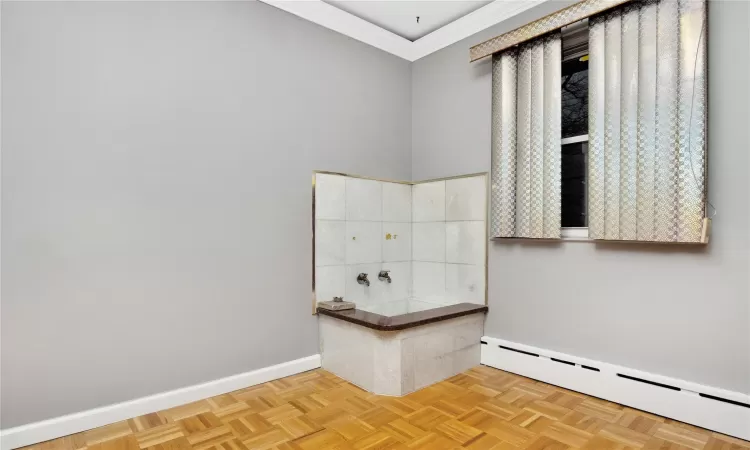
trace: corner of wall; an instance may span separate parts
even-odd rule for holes
[[[409,119],[410,146],[409,151],[409,159],[410,165],[409,172],[410,176],[409,181],[416,181],[414,171],[414,149],[415,145],[414,140],[414,66],[416,61],[409,62],[409,74],[410,78],[409,85],[410,98],[409,105],[410,110]]]

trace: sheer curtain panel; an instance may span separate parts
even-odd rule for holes
[[[594,239],[695,243],[703,241],[706,191],[706,3],[702,0],[661,0],[633,3],[590,20],[589,111],[589,236]]]
[[[492,78],[492,149],[491,236],[498,237],[560,239],[561,205],[560,201],[561,125],[561,42],[559,32],[555,33],[530,41],[517,48],[507,50],[493,55]]]

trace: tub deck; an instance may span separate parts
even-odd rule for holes
[[[488,306],[470,303],[460,303],[451,305],[443,306],[395,315],[385,315],[361,309],[334,311],[318,308],[317,313],[380,331],[395,331],[407,329],[477,313],[487,313]]]

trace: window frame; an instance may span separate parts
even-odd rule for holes
[[[590,241],[588,227],[561,227],[561,240],[578,241]],[[581,135],[564,138],[561,139],[561,146],[560,150],[562,153],[562,146],[572,144],[585,142],[588,144],[589,140],[589,134]],[[586,178],[585,183],[588,187],[588,164],[586,167]],[[588,154],[588,145],[587,144],[583,149],[584,156]],[[588,199],[586,199],[586,211],[588,215]],[[588,189],[586,186],[586,193]]]
[[[577,59],[589,55],[588,40],[588,18],[587,18],[573,24],[563,27],[562,32],[563,48],[562,63],[573,59]],[[588,227],[561,227],[561,239],[569,241],[590,241]],[[588,144],[589,138],[588,134],[561,138],[561,152],[564,145],[586,142]],[[588,163],[586,169],[585,189],[586,201],[585,199],[586,212],[588,215]],[[583,150],[586,158],[588,154],[588,145],[585,145]]]

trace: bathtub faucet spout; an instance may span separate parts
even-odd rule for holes
[[[370,286],[370,282],[369,281],[366,273],[360,273],[357,277],[357,282],[366,286]]]
[[[386,281],[391,284],[392,280],[389,274],[390,271],[388,270],[381,270],[378,275],[378,279],[382,281]]]

